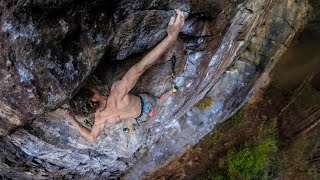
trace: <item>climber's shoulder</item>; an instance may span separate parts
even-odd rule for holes
[[[119,97],[122,98],[126,95],[127,95],[129,91],[128,86],[128,82],[126,80],[122,79],[123,80],[119,80],[113,83],[111,87],[110,95],[113,96]]]

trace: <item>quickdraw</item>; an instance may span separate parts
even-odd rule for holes
[[[174,93],[178,91],[179,90],[177,86],[174,81],[175,75],[175,70],[176,58],[174,54],[173,57],[171,61],[172,61],[172,73],[171,88],[173,93],[174,91]]]

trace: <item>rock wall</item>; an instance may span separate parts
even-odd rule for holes
[[[60,1],[21,1],[0,1],[0,13],[1,17],[0,22],[0,70],[1,85],[0,90],[0,101],[2,105],[0,116],[1,124],[0,135],[5,135],[19,126],[32,122],[32,120],[45,112],[55,109],[62,104],[64,100],[71,97],[72,93],[79,85],[94,69],[104,54],[108,45],[112,43],[113,27],[110,20],[113,10],[111,10],[113,4],[100,1],[94,3],[84,2]]]
[[[138,160],[126,175],[126,179],[139,179],[151,173],[160,167],[165,165],[172,160],[180,156],[187,150],[194,145],[217,125],[232,116],[248,99],[254,93],[269,83],[269,79],[268,75],[287,48],[295,35],[306,24],[309,8],[307,1],[299,1],[294,3],[290,1],[253,1],[239,6],[239,10],[235,16],[218,50],[212,56],[221,59],[225,61],[232,57],[233,62],[219,78],[217,82],[207,91],[205,97],[209,97],[213,100],[213,104],[204,111],[194,106],[179,119],[174,119],[174,123],[165,127],[165,131],[155,142],[153,141],[147,149],[145,154],[139,153]],[[270,5],[268,9],[263,5]],[[232,41],[236,39],[241,41]]]
[[[196,143],[218,123],[229,117],[243,104],[253,91],[252,89],[265,68],[269,69],[289,44],[296,31],[304,25],[308,9],[307,2],[303,0],[293,1],[267,0],[247,1],[193,0],[173,1],[142,1],[136,2],[128,0],[116,1],[21,1],[0,1],[0,74],[1,81],[0,92],[1,102],[0,117],[1,123],[0,174],[4,177],[15,178],[40,178],[55,177],[91,179],[96,177],[113,178],[126,174],[127,179],[138,179],[180,155],[188,148]],[[159,115],[151,121],[151,127],[145,132],[146,122],[136,123],[136,131],[133,135],[123,131],[124,123],[108,124],[96,143],[89,143],[69,124],[64,120],[61,109],[57,109],[76,92],[83,81],[92,73],[101,80],[107,90],[114,81],[118,79],[149,50],[166,35],[166,27],[174,8],[182,9],[187,17],[186,22],[175,45],[151,68],[144,74],[133,91],[138,92],[147,92],[158,96],[170,88],[172,59],[174,55],[177,60],[175,70],[177,74],[175,81],[181,90],[168,99],[164,106],[159,108]],[[212,97],[214,102],[208,109],[201,111],[193,106],[206,95]],[[83,124],[90,126],[90,119],[82,118]]]

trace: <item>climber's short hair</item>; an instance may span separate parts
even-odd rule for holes
[[[84,81],[82,87],[72,98],[69,102],[69,107],[72,112],[76,115],[87,116],[96,112],[96,111],[99,106],[99,102],[93,102],[92,99],[94,92],[90,89],[95,89],[99,90],[102,95],[106,96],[110,93],[109,92],[107,87],[103,85],[102,81],[97,78],[96,76],[92,75],[91,75]]]
[[[76,115],[88,116],[89,115],[95,112],[99,106],[99,102],[94,102],[93,103],[92,98],[94,94],[89,88],[85,87],[83,87],[77,92],[69,102],[69,107],[72,112]]]

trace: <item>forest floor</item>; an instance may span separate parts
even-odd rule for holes
[[[145,179],[219,179],[211,172],[221,172],[221,160],[227,156],[230,151],[236,152],[250,145],[256,144],[271,136],[275,136],[277,141],[277,153],[274,152],[268,164],[267,175],[258,179],[272,179],[276,178],[285,179],[320,179],[320,128],[318,124],[320,121],[320,49],[319,39],[312,37],[304,38],[303,33],[300,37],[299,42],[294,44],[283,56],[273,71],[271,76],[272,80],[268,87],[265,88],[261,94],[250,101],[231,118],[218,126],[198,143],[179,158],[171,162],[164,167],[147,176]]]

